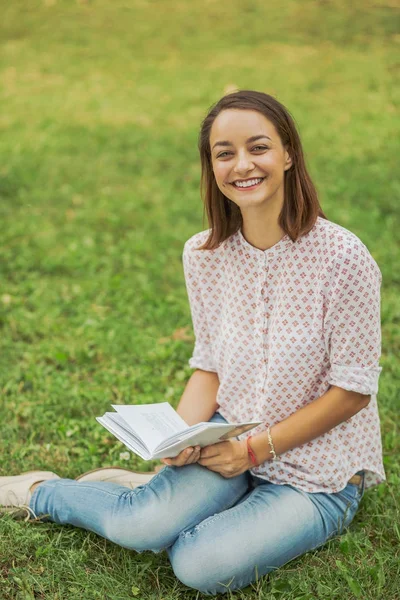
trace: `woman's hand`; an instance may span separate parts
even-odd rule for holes
[[[197,462],[200,456],[201,446],[197,446],[195,447],[190,447],[186,449],[179,453],[179,455],[173,458],[165,458],[160,460],[166,465],[179,467],[191,464]]]
[[[248,453],[246,440],[229,440],[221,442],[204,447],[201,451],[201,457],[197,462],[210,470],[217,472],[225,478],[232,478],[252,468],[252,464]]]

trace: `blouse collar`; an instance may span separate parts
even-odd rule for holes
[[[287,233],[278,242],[268,249],[262,250],[251,245],[244,237],[240,228],[236,233],[236,234],[241,246],[249,252],[255,257],[266,258],[268,259],[273,257],[286,251],[294,245],[294,243],[291,239]]]

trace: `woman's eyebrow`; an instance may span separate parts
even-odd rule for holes
[[[269,137],[265,135],[257,135],[251,137],[246,140],[246,143],[248,143],[256,141],[262,138],[266,138],[271,141],[273,140]],[[212,148],[212,150],[217,146],[224,146],[224,147],[234,145],[229,141],[225,140],[223,141],[219,141],[214,144]]]

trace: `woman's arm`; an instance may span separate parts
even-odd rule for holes
[[[209,421],[218,408],[216,399],[219,386],[219,381],[217,373],[197,369],[191,376],[187,383],[177,409],[178,414],[182,417],[189,426],[205,421]]]
[[[370,397],[359,393],[349,391],[333,386],[322,396],[275,425],[270,430],[275,450],[277,455],[308,442],[324,434],[351,417],[368,405]],[[229,440],[202,448],[199,463],[211,470],[218,472],[225,477],[233,477],[253,467],[247,452],[246,440]],[[259,464],[272,459],[267,432],[252,436],[251,445]]]
[[[189,361],[189,365],[196,369],[188,381],[177,408],[177,412],[189,426],[205,421],[209,421],[218,408],[217,399],[216,401],[219,385],[219,379],[216,371],[211,340],[208,328],[206,313],[199,284],[199,278],[196,272],[196,257],[192,256],[192,238],[185,243],[182,256],[184,273],[195,337],[195,343],[192,356]],[[196,462],[200,455],[200,447],[188,448],[180,453],[177,457],[169,459],[161,459],[166,465],[180,466]]]
[[[359,393],[345,390],[333,385],[325,394],[278,423],[271,427],[271,436],[276,453],[278,455],[308,442],[324,434],[353,416],[368,405],[370,397]],[[251,444],[259,463],[263,462],[272,458],[267,433],[264,432],[253,437]]]
[[[189,426],[205,421],[209,421],[218,408],[216,399],[219,386],[219,379],[216,373],[197,369],[191,376],[187,383],[183,394],[178,405],[177,412]],[[198,446],[194,448],[190,447],[185,449],[176,458],[162,459],[162,463],[178,467],[197,462],[200,457],[201,448]]]

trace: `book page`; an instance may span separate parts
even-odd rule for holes
[[[150,452],[163,441],[171,436],[188,428],[184,420],[180,417],[169,403],[165,402],[164,403],[144,405],[113,405],[113,407],[124,420],[132,431],[144,442]]]
[[[130,450],[145,460],[149,460],[151,458],[151,454],[141,441],[141,440],[137,438],[131,430],[127,431],[125,422],[123,420],[117,413],[105,413],[104,417],[97,417],[96,420],[111,433]]]

